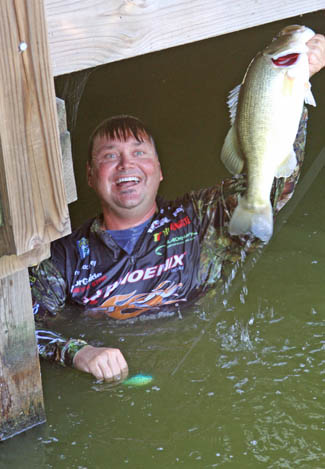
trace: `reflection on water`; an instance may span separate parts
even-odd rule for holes
[[[321,163],[306,190],[285,208],[278,231],[266,249],[243,267],[239,266],[236,278],[222,297],[212,292],[194,306],[171,317],[121,324],[106,320],[80,317],[78,309],[66,310],[65,322],[57,320],[57,327],[71,335],[83,334],[96,345],[110,344],[122,348],[130,365],[130,375],[141,373],[153,375],[154,380],[146,386],[137,388],[97,382],[87,375],[42,362],[42,371],[48,423],[1,444],[0,467],[11,468],[29,467],[52,468],[137,468],[158,467],[212,468],[216,467],[325,468],[325,414],[324,387],[325,383],[324,244],[325,221],[324,170]],[[215,161],[229,125],[225,102],[227,93],[240,80],[249,60],[286,22],[279,22],[261,27],[103,67],[90,76],[80,107],[74,141],[76,170],[79,188],[79,202],[72,205],[71,214],[75,225],[94,213],[97,205],[85,188],[83,162],[86,157],[86,137],[97,122],[107,115],[124,112],[138,115],[151,123],[157,139],[166,178],[161,191],[172,197],[191,188],[206,186],[226,175],[224,168]],[[301,184],[324,145],[323,124],[325,101],[324,75],[313,78],[313,91],[319,108],[311,110],[307,157]],[[291,20],[323,32],[324,12]]]

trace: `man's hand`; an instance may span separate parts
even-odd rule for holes
[[[325,36],[320,34],[316,34],[306,43],[309,49],[308,54],[309,65],[310,77],[321,70],[325,65]]]
[[[109,381],[116,380],[116,381],[125,379],[128,374],[128,366],[120,350],[115,348],[95,347],[88,345],[86,345],[75,354],[73,361],[73,365],[76,369],[93,374],[97,379]]]

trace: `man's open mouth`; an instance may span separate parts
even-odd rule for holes
[[[119,178],[116,182],[117,187],[118,186],[126,184],[137,184],[140,182],[140,178],[139,178],[135,176],[131,176],[127,177],[123,177]]]

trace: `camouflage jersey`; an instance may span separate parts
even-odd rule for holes
[[[223,285],[228,281],[235,263],[263,244],[260,240],[243,236],[229,236],[228,224],[239,197],[246,189],[246,179],[244,175],[226,179],[216,186],[196,192],[191,192],[174,201],[157,200],[157,211],[141,234],[131,254],[126,253],[114,240],[108,232],[102,229],[102,216],[97,217],[88,221],[70,235],[51,243],[51,258],[30,269],[30,275],[36,325],[44,325],[37,333],[40,356],[70,366],[76,352],[86,344],[84,340],[68,339],[43,328],[48,315],[57,315],[67,302],[81,305],[88,310],[99,311],[111,318],[118,320],[133,318],[142,314],[152,314],[164,308],[177,309],[184,304],[193,301],[214,285]],[[288,178],[274,179],[271,197],[275,216],[293,194],[303,160],[306,132],[307,111],[304,111],[295,143],[295,148],[298,164],[293,174]]]

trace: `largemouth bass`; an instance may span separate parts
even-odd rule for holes
[[[229,234],[234,235],[250,234],[267,243],[273,234],[273,217],[270,194],[274,177],[288,177],[294,170],[297,163],[293,145],[298,129],[304,102],[316,106],[309,82],[309,69],[306,44],[315,34],[312,30],[304,26],[292,25],[283,29],[265,49],[257,54],[249,65],[241,84],[230,92],[228,102],[232,125],[225,139],[221,154],[221,158],[227,169],[234,174],[239,174],[246,165],[247,177],[247,190],[244,196],[240,198],[229,224]]]

